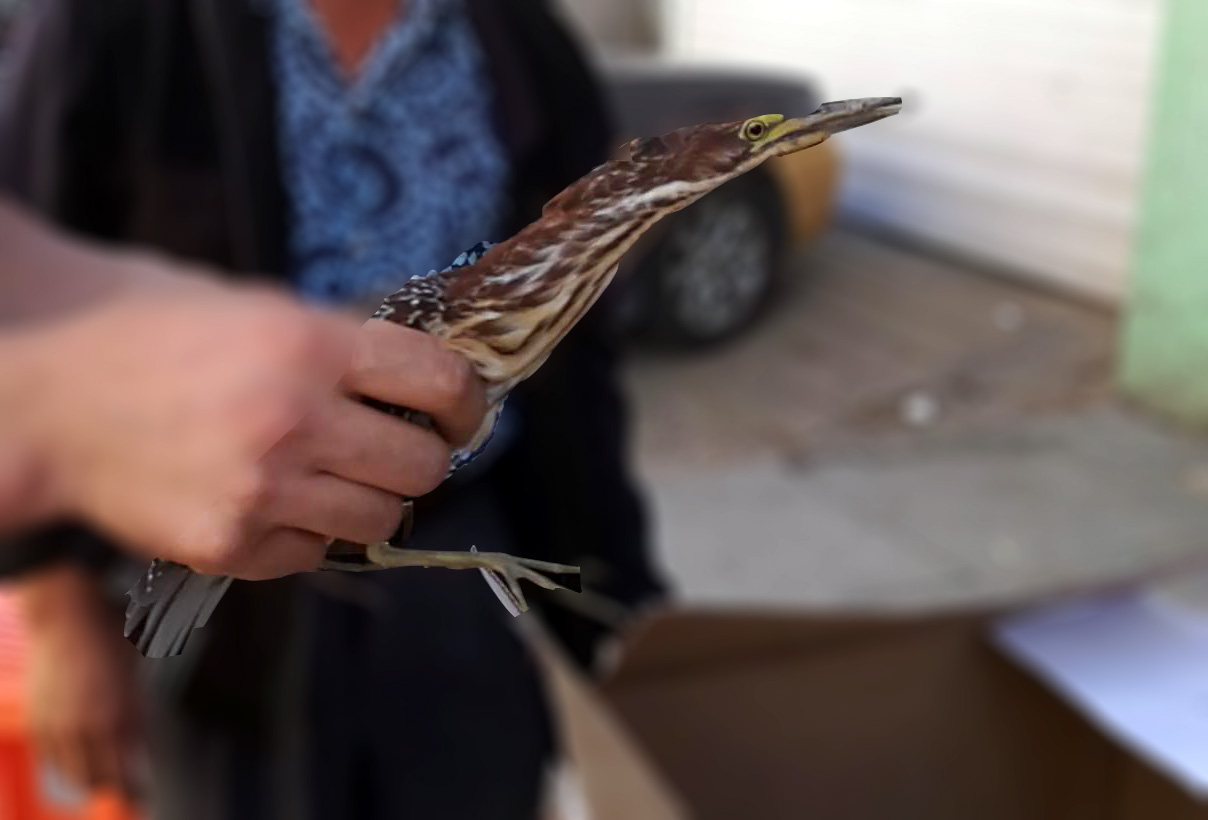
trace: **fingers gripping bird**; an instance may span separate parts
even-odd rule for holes
[[[699,125],[628,143],[625,157],[602,164],[548,201],[540,218],[503,243],[475,246],[446,270],[412,278],[383,302],[373,318],[424,330],[467,358],[487,387],[488,413],[472,442],[452,456],[450,475],[475,457],[489,441],[509,390],[533,374],[609,285],[624,254],[658,221],[771,158],[803,150],[826,140],[830,135],[895,115],[901,108],[900,98],[867,98],[825,104],[809,116],[793,119],[771,114],[737,122]],[[404,524],[390,543],[363,545],[331,541],[322,569],[356,571],[414,566],[480,570],[513,616],[527,609],[518,581],[526,580],[548,589],[566,588],[554,577],[577,577],[579,568],[497,553],[415,550],[405,546],[414,518],[410,500],[405,502]],[[199,575],[180,565],[156,560],[130,594],[125,634],[148,657],[179,654],[193,628],[203,626],[231,579]],[[431,420],[411,410],[374,403],[376,408],[430,428]]]

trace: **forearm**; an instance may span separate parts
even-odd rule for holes
[[[52,493],[44,462],[44,436],[37,422],[39,415],[39,397],[46,395],[42,381],[45,375],[40,359],[44,349],[44,329],[6,330],[0,325],[0,535],[46,520],[53,511]]]
[[[99,249],[68,237],[42,223],[5,197],[0,197],[0,291],[0,325],[52,318],[103,298],[120,288],[128,281],[128,273],[117,260]]]
[[[0,442],[0,533],[44,520],[57,511],[56,491],[45,463],[45,455],[56,436],[52,422],[75,404],[79,372],[72,367],[87,359],[93,345],[105,340],[68,332],[87,320],[92,308],[125,296],[146,297],[168,291],[177,299],[187,299],[193,287],[206,287],[207,270],[171,262],[146,252],[108,250],[55,231],[0,194]]]

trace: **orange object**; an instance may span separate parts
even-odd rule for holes
[[[26,638],[14,603],[10,596],[0,594],[0,820],[138,820],[137,814],[118,799],[105,795],[98,795],[90,799],[79,809],[52,806],[44,799],[39,782],[37,762],[30,735],[25,698],[25,665],[27,654]]]

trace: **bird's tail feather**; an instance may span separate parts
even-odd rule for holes
[[[154,658],[173,656],[182,652],[193,629],[203,627],[231,583],[231,578],[198,574],[183,565],[162,561],[153,561],[145,576],[128,592],[129,602],[126,613],[125,635],[145,657]]]

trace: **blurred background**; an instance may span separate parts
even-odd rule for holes
[[[1173,566],[1185,585],[1178,605],[1198,620],[1208,601],[1193,581],[1208,546],[1208,385],[1202,364],[1208,354],[1207,188],[1208,62],[1200,51],[1208,20],[1199,0],[561,0],[561,10],[603,80],[624,140],[707,121],[737,120],[763,113],[803,114],[830,99],[901,95],[902,114],[743,176],[658,226],[626,260],[609,320],[626,345],[623,379],[634,416],[630,451],[648,501],[654,555],[667,574],[675,612],[756,618],[916,618],[921,613],[978,613],[980,619],[1030,602],[1143,579]],[[708,731],[724,697],[696,691],[673,727],[641,725],[656,710],[628,685],[622,652],[602,689],[654,769],[665,769],[695,816],[730,817],[718,792],[700,784],[740,765],[735,727],[710,776],[699,755],[684,763],[684,735]],[[34,776],[20,744],[20,624],[8,610],[0,638],[0,685],[9,685],[10,786]],[[1117,817],[1113,810],[1053,811],[1042,788],[1027,806],[988,817]],[[706,621],[693,636],[660,634],[662,651],[700,658],[711,629]],[[807,728],[767,743],[781,759],[818,753]],[[794,783],[742,773],[742,789],[784,795]],[[782,801],[758,816],[894,816],[853,808],[849,814],[796,814]],[[921,801],[895,816],[969,816]],[[875,674],[882,678],[929,663],[907,657]],[[970,737],[995,746],[992,731],[980,724]],[[1187,674],[1202,688],[1208,680],[1202,664]],[[1148,808],[1136,817],[1175,817]]]
[[[1082,454],[1108,458],[1102,443],[1130,437],[1140,403],[1194,422],[1202,410],[1180,387],[1170,307],[1196,298],[1165,290],[1177,242],[1191,237],[1161,222],[1190,166],[1158,129],[1193,130],[1182,120],[1197,103],[1179,93],[1195,70],[1162,36],[1167,4],[1137,0],[1114,2],[995,0],[668,2],[580,3],[564,4],[610,81],[628,133],[653,133],[705,119],[736,119],[766,110],[807,110],[823,100],[880,94],[902,95],[904,112],[890,121],[842,135],[819,149],[776,161],[671,220],[662,246],[631,262],[630,291],[646,290],[635,335],[679,344],[637,346],[628,368],[632,399],[638,407],[636,454],[657,504],[660,543],[687,595],[735,602],[769,598],[794,603],[979,596],[1015,585],[1054,584],[1158,551],[1177,552],[1199,539],[1190,534],[1125,544],[1132,532],[1107,539],[1080,505],[1097,495],[1091,479],[1152,486],[1152,477],[1072,470]],[[1041,486],[1023,463],[1018,436],[1034,425],[1058,425],[1068,487]],[[823,494],[834,508],[838,483],[852,494],[841,532],[801,500]],[[928,462],[934,437],[944,437],[943,467]],[[1188,498],[1182,508],[1199,524],[1199,503]],[[1163,59],[1180,70],[1169,80],[1158,75]],[[937,484],[905,478],[935,469]],[[753,542],[776,559],[752,561]],[[696,279],[678,273],[685,254]],[[1024,532],[1042,525],[1069,529]]]

